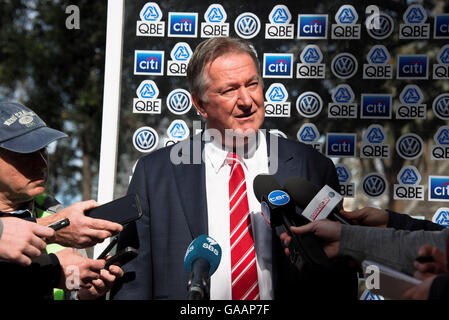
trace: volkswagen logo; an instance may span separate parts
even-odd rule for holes
[[[146,153],[152,152],[154,150],[158,147],[159,140],[157,132],[152,128],[150,127],[142,127],[138,129],[134,132],[133,139],[133,143],[135,148],[141,152]]]
[[[323,104],[322,100],[320,96],[314,92],[305,92],[299,96],[296,102],[296,106],[299,113],[304,117],[308,118],[312,118],[316,116],[321,112]]]
[[[171,112],[175,114],[180,115],[187,113],[190,109],[192,105],[189,92],[187,90],[181,89],[174,89],[168,96],[166,102],[168,108]]]
[[[348,53],[341,53],[335,57],[332,61],[331,66],[332,71],[335,76],[341,79],[347,79],[352,77],[357,72],[358,64],[356,58],[352,54]]]
[[[382,195],[385,191],[386,189],[386,182],[384,178],[379,174],[375,173],[370,173],[363,179],[362,184],[363,192],[369,197],[378,197]]]
[[[381,40],[386,38],[390,36],[393,31],[394,27],[394,23],[392,18],[388,15],[383,13],[378,14],[380,15],[374,14],[368,17],[366,21],[366,25],[368,34],[373,38]]]
[[[415,134],[410,133],[402,136],[398,139],[396,145],[396,149],[398,153],[402,158],[412,160],[422,155],[423,149],[423,140],[419,136]]]
[[[242,38],[246,39],[250,39],[254,37],[259,33],[260,29],[260,20],[255,14],[247,12],[248,13],[243,13],[237,17],[235,21],[234,26],[236,33]]]
[[[433,106],[433,110],[436,116],[441,119],[444,120],[449,120],[449,94],[442,94],[440,95],[434,99]]]

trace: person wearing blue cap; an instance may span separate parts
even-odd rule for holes
[[[67,288],[73,268],[67,268],[76,266],[79,272],[80,289],[79,298],[95,298],[105,293],[111,286],[116,277],[120,277],[124,272],[118,267],[113,265],[108,271],[103,270],[106,261],[87,259],[74,249],[61,247],[87,248],[121,231],[123,226],[108,221],[89,218],[83,212],[98,205],[94,200],[79,202],[65,208],[53,197],[44,192],[48,174],[48,156],[46,148],[49,144],[59,139],[67,137],[65,133],[48,127],[36,113],[22,104],[14,102],[0,102],[0,233],[0,273],[1,282],[0,297],[11,299],[38,298],[52,298],[52,288],[73,289]],[[44,226],[68,217],[70,225],[56,232]],[[15,241],[11,233],[19,228],[18,236],[24,237]],[[48,254],[39,254],[41,249],[46,249]]]

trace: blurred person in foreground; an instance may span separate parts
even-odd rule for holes
[[[50,299],[53,295],[52,288],[79,289],[77,299],[92,299],[103,295],[111,286],[116,277],[124,273],[119,267],[113,266],[108,270],[103,269],[105,261],[88,259],[74,249],[62,247],[87,248],[121,231],[123,226],[108,221],[93,219],[85,216],[84,211],[99,205],[93,200],[76,203],[65,208],[52,196],[44,193],[48,174],[48,156],[46,147],[52,142],[67,136],[63,133],[50,128],[30,109],[18,103],[12,102],[0,102],[0,218],[1,222],[0,247],[0,262],[1,280],[0,297],[8,299],[23,299],[27,298]],[[70,219],[70,225],[56,232],[44,226],[65,218]],[[56,299],[63,298],[63,292],[55,290]]]

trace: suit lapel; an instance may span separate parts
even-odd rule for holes
[[[193,239],[202,234],[208,234],[207,204],[205,178],[205,165],[203,161],[199,164],[194,164],[193,160],[193,139],[189,139],[190,143],[189,149],[185,148],[179,152],[190,153],[182,155],[191,161],[186,164],[173,165],[176,187],[181,200],[182,208],[185,216]],[[201,154],[204,147],[203,141],[201,141]]]

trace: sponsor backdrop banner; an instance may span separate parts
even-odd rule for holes
[[[449,5],[441,1],[431,0],[424,3],[409,1],[254,1],[184,1],[125,1],[125,10],[118,160],[115,197],[125,193],[134,167],[139,157],[194,135],[204,126],[192,103],[185,75],[189,60],[196,46],[204,39],[221,36],[229,36],[247,39],[257,52],[264,81],[265,128],[278,135],[306,143],[332,159],[337,167],[346,209],[350,210],[366,206],[376,206],[423,217],[449,226],[449,125]]]

